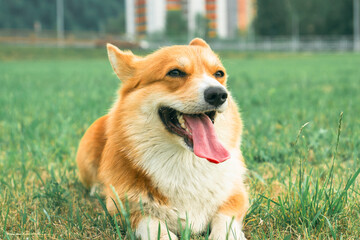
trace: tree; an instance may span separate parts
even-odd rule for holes
[[[195,37],[199,37],[205,39],[207,38],[207,34],[209,29],[208,23],[209,23],[208,19],[202,14],[198,13],[195,18],[195,24],[194,35]]]
[[[99,31],[115,19],[125,18],[125,0],[64,0],[64,14],[65,30],[78,31]],[[42,29],[51,30],[56,30],[56,0],[0,0],[0,28],[15,29],[33,29],[34,25],[34,22],[41,22]],[[124,32],[125,30],[124,21],[119,21],[118,32]]]
[[[289,35],[293,32],[295,27],[298,28],[300,36],[313,35],[353,35],[352,21],[353,17],[353,0],[271,0],[257,0],[257,17],[254,24],[256,34],[262,36],[270,36]]]
[[[173,11],[168,11],[166,17],[166,35],[171,38],[187,38],[188,30],[187,26],[187,22],[182,13],[180,10],[171,10]]]
[[[254,30],[257,35],[266,36],[272,36],[289,35],[291,32],[291,22],[290,13],[285,1],[286,0],[257,0],[257,16],[254,23]]]
[[[305,0],[305,4],[297,4],[301,10],[302,17],[300,21],[300,34],[305,35],[351,35],[353,32],[352,27],[353,11],[352,0],[325,0],[321,1]]]

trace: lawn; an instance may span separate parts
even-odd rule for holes
[[[233,53],[225,52],[220,55],[229,74],[229,87],[240,107],[245,125],[242,148],[249,169],[248,177],[251,205],[245,220],[245,234],[250,239],[360,239],[360,179],[359,175],[360,161],[360,55],[349,53],[263,53]],[[78,143],[85,130],[96,119],[106,113],[114,99],[119,82],[108,63],[105,49],[66,49],[1,47],[0,49],[0,239],[114,239],[125,236],[125,230],[118,227],[102,206],[103,200],[99,197],[91,197],[78,181],[75,157]],[[128,233],[126,238],[133,238],[132,234]],[[205,236],[191,236],[200,239]]]

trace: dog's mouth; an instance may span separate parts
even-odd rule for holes
[[[209,161],[215,163],[220,163],[230,158],[230,154],[221,144],[216,135],[214,126],[213,126],[217,112],[215,111],[209,111],[201,113],[187,114],[181,112],[169,107],[161,107],[159,110],[159,115],[163,123],[168,131],[181,137],[182,137],[187,145],[198,157],[205,158]]]

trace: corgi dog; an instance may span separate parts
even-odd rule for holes
[[[117,213],[116,194],[123,202],[128,201],[130,212],[130,221],[137,237],[141,239],[165,239],[177,239],[181,229],[188,223],[193,233],[200,233],[210,229],[210,239],[246,239],[242,229],[242,222],[249,206],[248,195],[244,182],[246,169],[240,148],[243,125],[237,107],[226,86],[227,74],[225,69],[218,57],[204,40],[195,37],[189,44],[166,47],[144,57],[137,56],[129,51],[122,51],[110,44],[107,45],[108,56],[113,70],[122,82],[117,99],[108,114],[96,120],[88,129],[80,142],[77,155],[80,180],[87,187],[101,185],[106,196],[106,206],[109,212]]]

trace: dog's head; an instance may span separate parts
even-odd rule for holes
[[[151,138],[155,138],[154,134],[163,138],[167,137],[177,144],[187,148],[200,157],[205,158],[212,162],[217,163],[224,161],[230,157],[229,153],[220,143],[213,125],[217,118],[227,109],[229,93],[226,88],[226,82],[227,76],[226,71],[219,59],[204,40],[196,38],[187,46],[173,46],[163,48],[145,57],[139,57],[130,52],[124,52],[109,43],[107,47],[109,59],[115,72],[122,82],[118,107],[123,109],[122,114],[126,113],[130,119],[127,125],[132,135],[146,136],[152,132]]]

